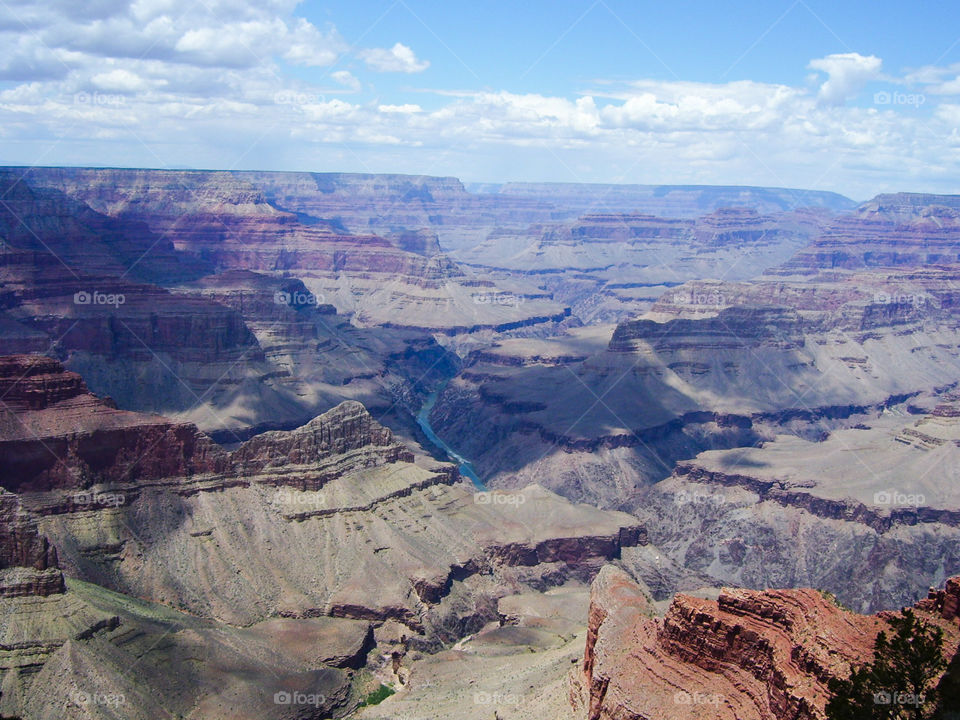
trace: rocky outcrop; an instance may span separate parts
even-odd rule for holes
[[[0,361],[0,387],[3,393],[3,406],[0,410],[0,463],[4,468],[3,486],[14,491],[82,490],[98,483],[128,482],[222,471],[226,469],[226,455],[192,425],[175,423],[161,417],[118,410],[109,402],[91,394],[79,374],[66,371],[58,361],[41,355],[4,356]]]
[[[86,205],[127,227],[145,228],[168,241],[185,262],[214,271],[246,270],[302,279],[316,298],[322,296],[361,325],[445,329],[452,335],[494,327],[506,328],[551,322],[564,307],[545,298],[529,303],[488,304],[474,302],[463,270],[439,250],[438,240],[431,235],[443,227],[442,212],[462,202],[473,209],[475,201],[454,178],[383,176],[70,168],[32,168],[21,171],[24,183]],[[485,232],[495,216],[483,216],[474,234]],[[150,254],[149,244],[140,253]],[[466,222],[476,226],[476,217]]]
[[[960,615],[960,576],[947,579],[944,589],[930,588],[928,597],[918,602],[915,606],[918,610],[938,616],[944,620],[960,624],[957,619]]]
[[[694,348],[700,351],[770,347],[783,350],[800,349],[804,343],[802,320],[795,310],[788,308],[745,308],[737,307],[723,310],[714,317],[697,320],[676,319],[663,323],[645,319],[620,323],[614,332],[609,348],[610,352],[635,352],[638,341],[659,352],[667,352]]]
[[[440,254],[441,250],[437,233],[431,229],[420,229],[400,233],[400,234],[393,238],[398,247],[405,250],[429,257],[430,256]]]
[[[880,195],[857,208],[855,212],[832,221],[817,239],[782,268],[783,273],[797,272],[806,273],[867,268],[896,268],[956,264],[960,259],[957,235],[960,230],[960,207],[955,196],[901,193],[894,195]]]
[[[960,496],[950,474],[960,460],[960,449],[954,442],[960,435],[960,425],[951,414],[907,415],[871,408],[847,421],[849,427],[833,429],[829,437],[804,439],[786,433],[770,438],[759,447],[704,451],[692,460],[679,462],[670,477],[638,494],[627,506],[644,521],[650,540],[671,561],[714,578],[719,583],[755,587],[817,587],[832,592],[847,606],[866,613],[913,602],[932,582],[960,571],[956,548],[960,538]],[[942,396],[916,398],[916,404],[943,408]]]
[[[375,421],[360,402],[346,401],[295,430],[287,432],[277,431],[260,434],[245,442],[231,456],[236,472],[247,475],[275,472],[278,483],[294,484],[305,490],[317,490],[330,478],[318,472],[318,468],[330,466],[333,456],[349,455],[349,463],[370,467],[401,462],[413,463],[414,455],[405,445],[394,440],[391,431]],[[332,467],[336,468],[341,463],[333,462]],[[293,480],[288,476],[292,474],[299,479]]]
[[[4,386],[14,409],[6,409],[0,442],[5,467],[4,486],[21,492],[73,575],[151,600],[172,603],[199,614],[245,623],[278,614],[293,617],[325,615],[383,621],[391,617],[421,630],[427,608],[443,599],[454,582],[475,574],[555,567],[557,573],[586,572],[640,541],[640,530],[629,516],[574,506],[534,486],[513,494],[474,495],[460,480],[455,467],[413,453],[358,402],[346,401],[295,430],[265,432],[226,453],[193,427],[158,417],[120,411],[88,392],[81,379],[50,358],[18,356],[0,362],[11,381]],[[310,548],[328,548],[319,558]]]
[[[718,720],[822,720],[832,678],[846,677],[852,665],[870,660],[876,634],[887,626],[883,616],[858,615],[839,607],[831,597],[812,589],[755,591],[723,589],[716,600],[677,594],[663,618],[650,618],[640,590],[621,571],[603,571],[595,581],[592,592],[587,645],[580,673],[574,673],[571,698],[576,705],[587,698],[589,720],[712,718]],[[945,658],[952,657],[960,643],[960,625],[955,616],[955,598],[958,578],[952,578],[944,590],[934,591],[915,607],[922,617],[945,630]]]
[[[36,522],[22,507],[19,498],[0,487],[0,598],[32,596],[44,597],[65,591],[63,576],[58,565],[57,553],[46,538],[39,534]]]

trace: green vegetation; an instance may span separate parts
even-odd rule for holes
[[[944,668],[942,630],[919,620],[909,608],[890,621],[893,631],[892,637],[888,638],[885,632],[878,633],[874,646],[875,654],[873,662],[854,668],[847,679],[831,681],[832,697],[826,707],[828,720],[927,720],[936,717],[936,688],[929,687],[932,681]]]
[[[360,707],[377,705],[396,692],[392,687],[381,683],[378,688],[369,694],[360,704]]]
[[[833,593],[826,591],[821,590],[820,592],[823,597],[837,607],[841,609],[845,610],[849,612],[854,612],[842,603]]]

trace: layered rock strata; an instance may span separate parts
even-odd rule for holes
[[[652,617],[641,589],[621,571],[606,567],[593,585],[587,644],[582,666],[572,676],[571,700],[592,720],[648,720],[654,718],[704,718],[738,720],[822,720],[831,678],[846,678],[852,666],[871,660],[876,633],[888,627],[884,615],[859,615],[843,609],[823,593],[810,589],[754,591],[725,589],[713,600],[678,594],[663,617]],[[956,617],[958,577],[915,606],[921,618],[941,627],[945,633],[944,657],[949,661],[960,643],[960,624]]]

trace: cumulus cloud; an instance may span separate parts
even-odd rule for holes
[[[715,83],[645,80],[604,84],[577,95],[440,88],[429,97],[377,88],[383,77],[370,72],[420,72],[430,65],[401,42],[388,49],[351,50],[333,27],[319,27],[293,15],[297,0],[94,0],[90,2],[7,0],[0,4],[0,78],[9,81],[0,92],[0,133],[4,138],[4,161],[231,167],[234,163],[278,169],[367,169],[510,178],[605,181],[766,184],[834,189],[865,198],[880,189],[953,189],[960,155],[960,106],[933,101],[960,92],[960,66],[921,68],[902,78],[883,77],[886,82],[920,86],[928,96],[921,115],[914,106],[859,107],[849,101],[868,81],[880,78],[881,59],[852,53],[814,59],[817,83],[801,86],[746,81]],[[289,64],[320,69],[289,73]],[[44,154],[56,138],[57,157]]]
[[[362,51],[358,54],[366,63],[368,67],[379,72],[392,72],[417,73],[426,70],[430,65],[429,61],[417,59],[413,50],[399,41],[391,49],[375,48]]]
[[[864,56],[854,52],[852,53],[834,54],[810,61],[808,68],[828,74],[827,80],[820,86],[818,98],[820,102],[829,105],[840,105],[860,91],[866,83],[878,77],[881,69],[882,60],[874,55]]]
[[[0,72],[7,68],[7,76],[16,79],[44,79],[64,76],[71,71],[83,71],[99,58],[144,60],[212,67],[249,68],[267,65],[276,57],[303,66],[326,66],[335,62],[349,48],[333,28],[320,29],[305,19],[292,17],[295,1],[213,0],[201,3],[188,0],[99,0],[77,4],[63,0],[39,3],[11,0],[0,8]]]
[[[108,72],[99,73],[91,77],[91,82],[96,88],[107,91],[128,92],[133,92],[147,88],[148,84],[143,78],[134,73],[124,69],[116,69]]]

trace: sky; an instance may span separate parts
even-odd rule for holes
[[[840,192],[858,200],[893,191],[960,192],[960,5],[949,2],[774,0],[753,3],[539,0],[474,2],[419,0],[41,0],[0,0],[0,164],[380,172],[457,176],[466,182],[546,181],[786,186]]]

